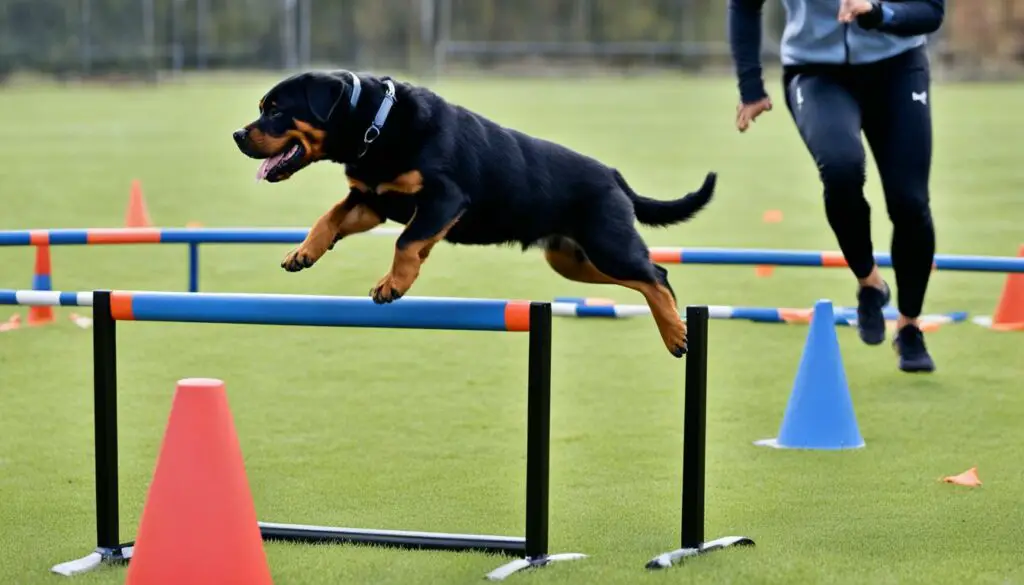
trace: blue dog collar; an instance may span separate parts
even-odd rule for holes
[[[365,155],[370,145],[378,138],[390,112],[393,106],[397,102],[395,84],[389,79],[383,81],[387,87],[386,93],[371,125],[366,131],[364,135],[364,144],[359,156],[360,158]],[[358,97],[359,90],[355,88],[359,88],[358,81],[353,91],[353,96]]]
[[[352,78],[353,82],[353,86],[350,99],[350,111],[354,111],[358,103],[361,92],[361,82],[359,78],[355,73],[348,71],[349,74]]]

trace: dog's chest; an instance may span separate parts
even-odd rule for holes
[[[348,175],[350,186],[363,192],[381,195],[388,194],[415,195],[423,189],[423,175],[417,170],[410,170],[394,176],[387,176],[358,173],[352,173]]]

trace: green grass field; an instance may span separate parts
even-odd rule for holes
[[[939,370],[929,377],[901,374],[889,345],[864,347],[850,327],[837,330],[866,449],[850,452],[780,452],[751,446],[777,432],[808,328],[716,321],[711,326],[708,426],[707,534],[753,536],[758,547],[713,555],[687,566],[651,575],[642,568],[647,559],[678,544],[683,362],[668,356],[650,319],[622,321],[558,320],[555,325],[551,462],[551,551],[588,553],[592,558],[513,577],[523,583],[1024,583],[1024,429],[1024,336],[994,333],[969,323],[945,327],[927,338]],[[526,337],[499,334],[137,323],[119,327],[121,523],[125,540],[134,537],[177,379],[205,375],[225,379],[259,518],[269,521],[434,531],[522,534]],[[122,226],[130,180],[141,179],[154,221],[163,226],[307,226],[346,191],[342,167],[317,164],[282,185],[253,184],[255,164],[237,153],[229,133],[253,117],[257,100],[275,76],[200,79],[153,88],[10,87],[1,91],[0,229]],[[731,81],[666,78],[641,80],[447,80],[436,90],[501,122],[564,143],[618,167],[641,193],[667,199],[697,187],[708,169],[721,173],[716,200],[691,224],[646,233],[651,245],[836,249],[823,212],[816,170],[780,102],[743,137],[733,130],[734,88]],[[0,334],[0,581],[17,585],[56,582],[48,567],[87,554],[95,543],[90,334],[68,322],[64,308],[58,326]],[[1024,168],[1019,157],[1024,86],[938,85],[933,89],[936,152],[932,188],[940,253],[1014,255],[1024,239]],[[290,275],[277,266],[288,246],[209,246],[202,248],[202,290],[363,295],[391,265],[391,240],[357,236],[335,249],[312,270]],[[489,555],[409,552],[361,547],[266,545],[275,583],[475,583],[504,560]],[[563,282],[537,254],[501,248],[459,248],[437,247],[411,295],[549,299],[557,295],[604,296],[639,304],[631,291]],[[851,306],[856,285],[845,270],[789,268],[761,280],[750,267],[674,267],[672,280],[682,303],[808,306],[821,297]],[[53,288],[183,290],[188,281],[184,246],[55,247]],[[991,314],[1003,283],[1003,275],[936,272],[925,310]],[[9,289],[30,287],[32,250],[0,249],[0,282]],[[876,247],[887,251],[890,231],[875,170],[868,168]],[[984,486],[973,490],[936,481],[977,464]],[[123,583],[124,567],[76,577],[82,583]],[[783,210],[783,224],[762,224],[765,209]]]

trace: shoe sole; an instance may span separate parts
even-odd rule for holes
[[[928,365],[916,366],[908,366],[901,364],[899,367],[900,370],[907,373],[931,373],[935,371],[935,366],[932,364]]]

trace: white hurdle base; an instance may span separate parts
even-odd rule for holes
[[[647,569],[662,569],[671,567],[690,557],[698,556],[733,546],[752,546],[756,543],[748,537],[738,536],[727,536],[703,543],[693,548],[683,548],[662,554],[649,561],[646,566]]]
[[[51,572],[68,577],[92,571],[104,564],[120,564],[128,561],[132,557],[133,546],[129,545],[116,550],[101,548],[82,558],[58,564],[51,568]]]
[[[580,553],[562,553],[535,558],[517,559],[499,567],[486,575],[486,579],[493,581],[503,580],[508,577],[514,574],[527,569],[542,567],[554,562],[578,560],[587,558],[587,555]]]

